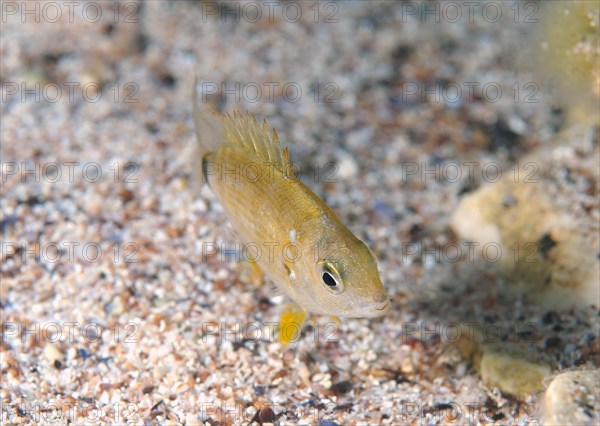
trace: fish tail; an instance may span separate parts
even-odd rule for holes
[[[215,152],[225,141],[225,130],[223,121],[220,114],[200,105],[197,88],[197,77],[194,82],[192,104],[193,102],[193,118],[195,129],[196,139],[194,159],[199,161],[201,167],[193,166],[195,183],[203,183],[207,182],[207,177],[205,171],[205,166],[206,156],[212,152]]]

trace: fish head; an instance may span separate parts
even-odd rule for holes
[[[304,265],[305,278],[308,282],[306,298],[310,298],[309,304],[310,310],[321,314],[344,317],[375,317],[383,315],[389,308],[390,300],[384,288],[380,278],[375,257],[367,246],[360,240],[350,233],[350,238],[340,239],[339,235],[328,244],[322,241],[311,260]]]

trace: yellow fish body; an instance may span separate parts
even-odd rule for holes
[[[212,191],[219,200],[248,252],[256,256],[255,261],[280,290],[300,306],[282,315],[282,322],[303,322],[304,311],[340,317],[374,317],[384,314],[389,306],[389,300],[380,279],[375,258],[367,246],[352,233],[323,201],[294,176],[287,149],[282,150],[275,130],[269,131],[266,121],[261,125],[249,114],[244,117],[240,114],[219,114],[199,110],[194,102],[194,113],[202,180],[208,183]],[[281,342],[290,341],[280,335]]]

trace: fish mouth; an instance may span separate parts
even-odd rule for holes
[[[380,302],[371,303],[364,306],[359,311],[357,316],[368,318],[381,316],[386,313],[389,309],[391,302],[389,298],[386,298],[384,301]]]

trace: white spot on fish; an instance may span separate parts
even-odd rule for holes
[[[296,243],[296,231],[295,229],[291,229],[289,233],[290,240],[292,243]]]
[[[283,265],[287,272],[291,280],[295,280],[296,279],[296,275],[294,271],[286,264],[284,262],[284,265]]]

